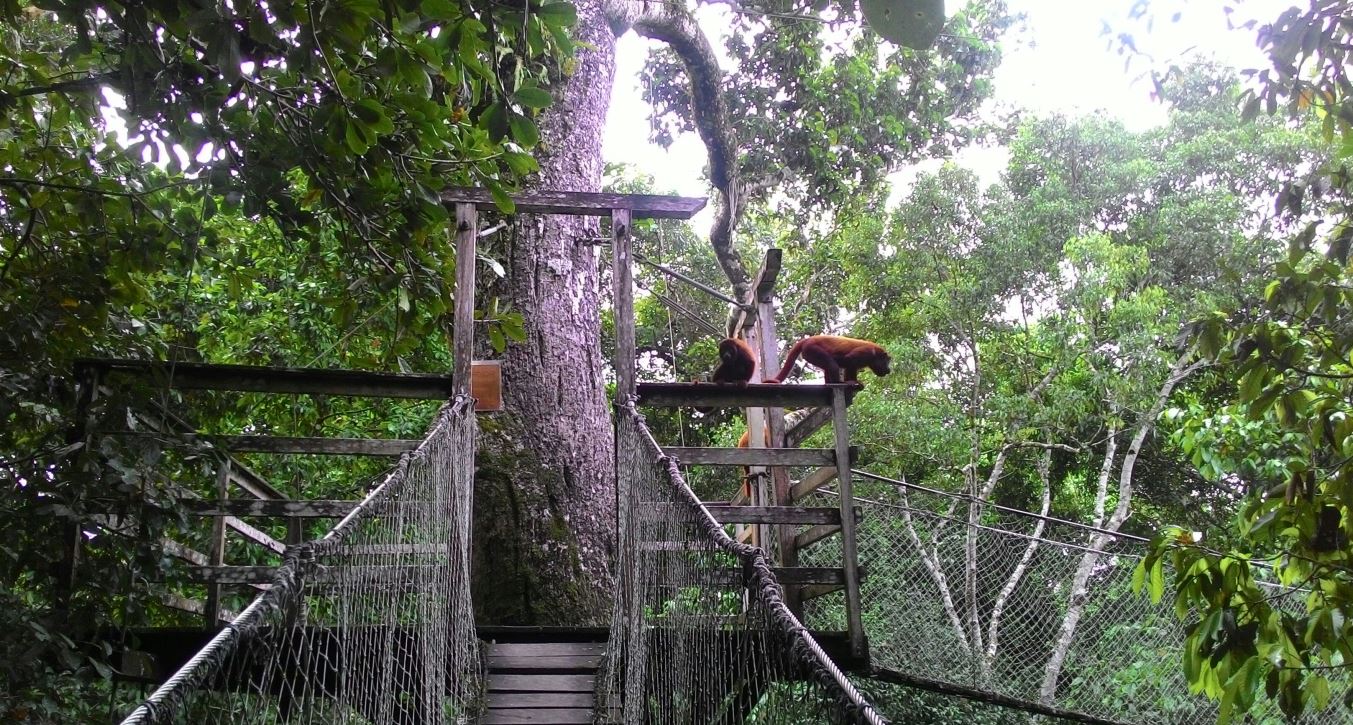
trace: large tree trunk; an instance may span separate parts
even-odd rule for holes
[[[505,411],[484,421],[475,491],[474,596],[477,619],[483,624],[573,625],[603,622],[609,615],[615,496],[612,425],[602,375],[597,257],[592,245],[580,242],[598,236],[596,219],[556,215],[520,218],[509,246],[508,274],[500,290],[525,318],[527,340],[509,345],[503,368]],[[615,37],[603,18],[600,0],[575,0],[580,15],[574,36],[593,48],[580,48],[576,73],[554,88],[555,104],[541,119],[540,188],[597,192],[602,179],[601,139],[613,82]]]

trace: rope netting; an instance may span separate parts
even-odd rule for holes
[[[632,404],[618,410],[616,449],[619,478],[619,552],[617,594],[604,673],[598,680],[598,711],[604,721],[647,725],[705,723],[884,723],[784,604],[782,590],[760,548],[733,541],[688,487],[675,462],[664,455]]]
[[[469,541],[476,424],[472,399],[460,397],[442,407],[418,449],[404,455],[379,486],[322,538],[290,547],[270,586],[123,721],[124,725],[158,723],[302,723],[427,724],[462,722],[478,705],[482,676],[470,597]]]
[[[1158,605],[1131,590],[1132,574],[1146,545],[1134,537],[1114,536],[1072,523],[1005,511],[983,504],[970,520],[972,502],[899,485],[856,480],[856,502],[864,511],[858,531],[859,557],[869,574],[862,582],[863,617],[871,646],[872,665],[915,680],[950,685],[976,693],[1103,722],[1211,725],[1217,721],[1217,704],[1191,692],[1181,670],[1185,624],[1176,617],[1170,597]],[[845,614],[839,595],[809,602],[804,620],[818,629],[843,626]],[[802,566],[840,561],[839,540],[827,540],[799,553]],[[1322,723],[1346,722],[1347,712],[1336,704],[1347,682],[1336,688],[1333,707],[1306,715],[1300,722]],[[1286,723],[1273,704],[1258,702],[1246,722]],[[872,683],[869,690],[892,718],[904,715],[887,710],[888,692]],[[817,505],[835,505],[834,492],[820,491]],[[1296,591],[1284,604],[1300,611],[1303,597]]]

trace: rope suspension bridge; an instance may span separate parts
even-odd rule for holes
[[[229,529],[283,556],[278,568],[223,566],[224,545],[200,561],[210,597],[200,608],[211,629],[195,638],[142,632],[137,647],[173,673],[125,717],[123,724],[355,723],[376,725],[507,724],[881,723],[912,720],[897,688],[915,688],[1008,708],[1009,722],[1027,722],[1029,712],[1060,720],[1103,723],[1214,722],[1216,706],[1188,692],[1178,668],[1182,626],[1171,611],[1126,591],[1138,543],[1125,536],[924,488],[854,469],[845,413],[857,389],[847,385],[705,385],[636,383],[629,218],[689,218],[703,202],[665,197],[549,193],[517,201],[518,212],[610,214],[616,307],[616,564],[612,616],[607,629],[524,633],[477,627],[470,597],[472,509],[478,410],[493,409],[494,386],[479,384],[493,368],[470,364],[471,296],[457,294],[456,368],[450,377],[370,374],[340,380],[295,370],[187,368],[167,385],[296,392],[355,385],[367,394],[448,399],[418,441],[234,440],[248,450],[401,455],[398,464],[359,502],[287,502],[237,466],[223,468],[217,493],[232,479],[261,499],[237,504],[182,498],[184,505],[212,519],[220,543]],[[747,410],[748,429],[769,432],[745,448],[689,448],[660,445],[639,413],[641,407],[739,407]],[[771,295],[779,259],[769,253],[738,319],[763,370],[777,368]],[[304,514],[342,516],[321,538],[280,545],[236,516]],[[703,502],[686,482],[684,468],[698,465],[748,467],[752,486],[728,502]],[[457,205],[459,258],[474,259],[475,210],[488,196],[467,190],[449,199]],[[234,617],[222,609],[217,586],[246,584],[263,590]],[[830,422],[832,447],[798,447]],[[473,289],[473,264],[458,265],[458,290]],[[146,373],[136,366],[105,361],[101,370]],[[1340,712],[1308,715],[1307,722],[1336,722]]]

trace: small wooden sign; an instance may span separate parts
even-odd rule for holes
[[[471,371],[471,394],[476,400],[475,412],[497,412],[503,410],[501,365],[501,361],[473,361]]]

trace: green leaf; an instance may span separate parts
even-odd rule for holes
[[[519,176],[525,176],[539,170],[538,164],[534,157],[525,153],[506,151],[503,155],[504,160],[513,173]]]
[[[543,109],[549,107],[552,103],[552,97],[550,93],[537,87],[531,86],[524,86],[516,91],[513,95],[513,100],[525,107],[535,109]]]
[[[1152,566],[1150,572],[1149,590],[1151,599],[1153,603],[1159,603],[1164,594],[1164,579],[1163,562],[1157,559]]]
[[[861,0],[860,7],[871,29],[885,39],[907,48],[922,50],[930,47],[945,25],[944,0]]]
[[[544,5],[537,9],[537,16],[548,25],[559,27],[571,27],[577,23],[577,9],[572,3],[564,2],[556,2]]]
[[[450,0],[424,0],[420,3],[421,13],[429,19],[442,20],[448,20],[457,18],[461,16],[460,9]]]
[[[486,110],[481,118],[481,125],[488,130],[491,140],[496,143],[500,141],[508,135],[510,127],[507,107],[500,102],[495,102]]]
[[[391,134],[394,130],[394,124],[385,113],[384,108],[373,99],[367,98],[356,103],[353,108],[355,118],[377,135]]]
[[[526,148],[534,147],[539,141],[539,133],[534,121],[524,116],[516,114],[511,114],[509,122],[512,138],[519,144]]]

